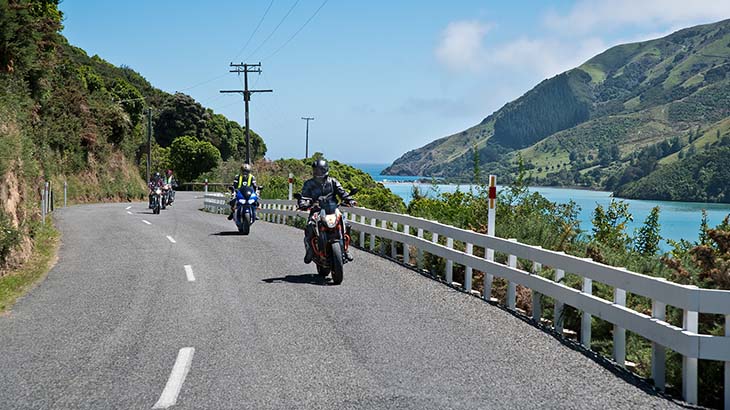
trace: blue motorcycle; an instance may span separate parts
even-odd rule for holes
[[[240,233],[244,235],[248,235],[250,231],[250,226],[256,221],[256,210],[258,203],[258,196],[255,190],[249,186],[245,186],[236,191],[236,209],[234,217],[234,220]]]

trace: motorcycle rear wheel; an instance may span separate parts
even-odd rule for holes
[[[340,242],[336,242],[331,245],[332,255],[332,280],[334,285],[338,285],[342,283],[343,279],[343,263],[342,246]]]

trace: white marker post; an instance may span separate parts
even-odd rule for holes
[[[208,181],[207,177],[204,181],[204,194],[207,194],[208,192]]]
[[[293,174],[289,172],[288,179],[289,188],[288,193],[288,200],[290,200],[290,202],[293,198]]]
[[[64,181],[64,207],[67,207],[67,188],[68,186],[67,181]]]

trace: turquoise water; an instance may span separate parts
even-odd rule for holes
[[[730,204],[722,204],[679,202],[636,200],[623,200],[628,203],[634,220],[628,225],[628,234],[633,235],[636,228],[640,227],[654,206],[660,206],[660,213],[661,237],[675,240],[686,239],[692,241],[697,240],[701,219],[701,210],[706,208],[710,227],[714,226],[720,223],[730,212]],[[578,217],[581,223],[581,229],[589,233],[592,227],[591,222],[593,209],[599,204],[605,207],[609,204],[612,198],[610,192],[544,187],[531,187],[530,190],[539,192],[551,201],[559,203],[566,203],[572,199],[581,208]],[[411,182],[383,182],[385,186],[404,199],[408,203],[411,199],[412,186],[416,185],[425,193],[432,195],[434,186],[430,184],[415,184]],[[388,165],[369,164],[364,166],[358,165],[353,165],[372,175],[380,172]],[[457,189],[468,190],[470,185],[460,185],[435,185],[439,192],[453,192]],[[385,179],[390,181],[390,176],[385,177],[374,175],[381,182]],[[669,247],[666,241],[662,241],[662,249],[666,251]],[[416,177],[400,177],[405,181],[413,181]]]

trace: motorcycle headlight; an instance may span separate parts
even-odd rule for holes
[[[325,222],[329,229],[330,228],[335,228],[335,227],[337,224],[337,215],[333,214],[331,215],[326,215],[325,220]]]
[[[160,195],[162,193],[161,189],[158,188],[156,191],[156,194]]]
[[[246,200],[244,199],[240,199],[237,201],[241,204],[246,204]]]
[[[253,204],[257,201],[254,199],[249,199],[248,202],[249,204]]]

